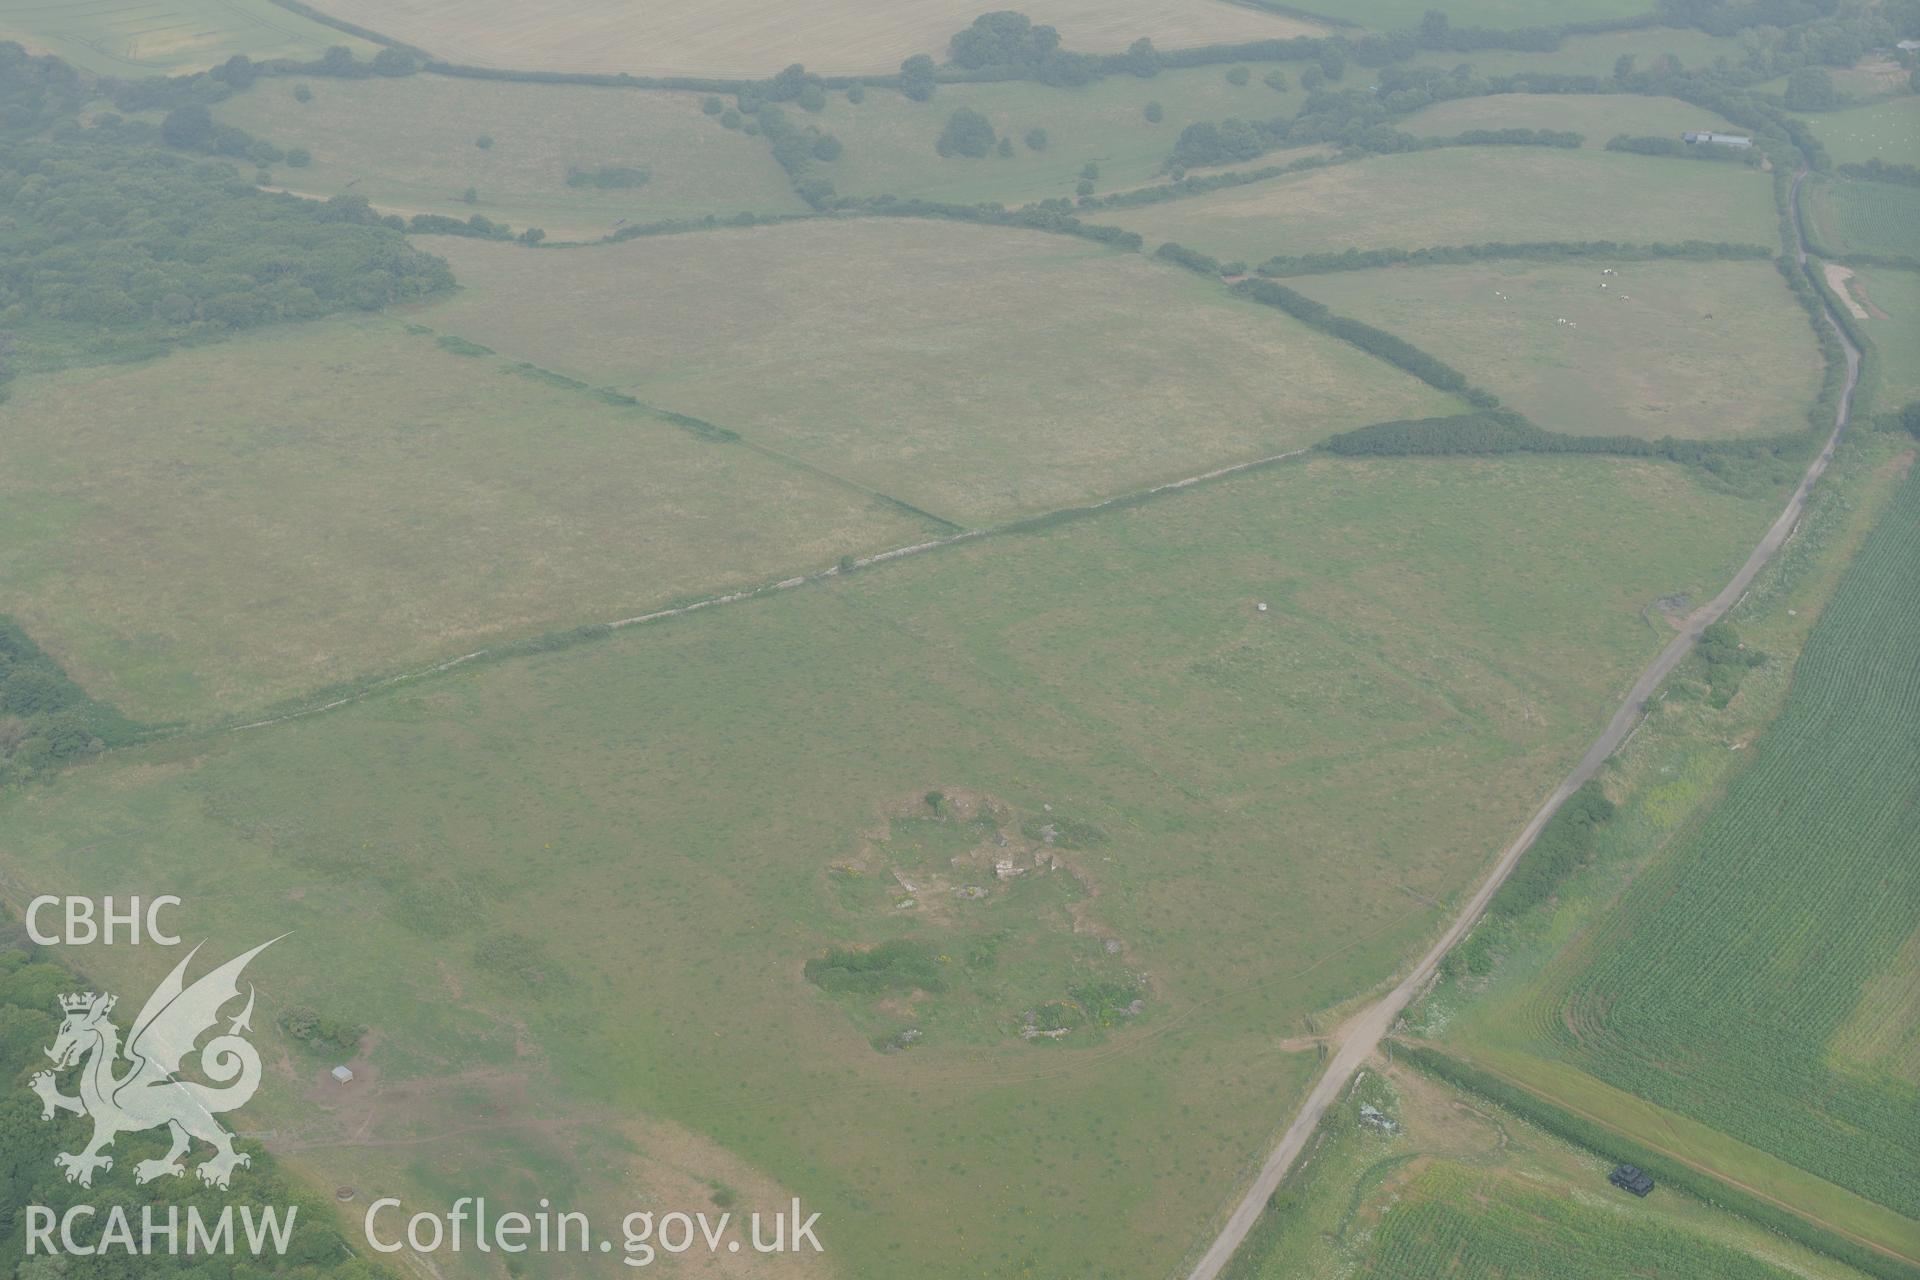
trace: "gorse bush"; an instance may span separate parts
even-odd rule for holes
[[[1567,877],[1591,857],[1596,830],[1614,817],[1615,808],[1596,779],[1588,781],[1565,802],[1520,859],[1487,908],[1491,915],[1515,916],[1549,899]]]
[[[839,993],[875,994],[888,991],[942,991],[947,987],[936,958],[924,943],[898,938],[867,949],[830,948],[825,955],[806,962],[803,976],[824,990]]]

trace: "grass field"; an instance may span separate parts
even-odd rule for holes
[[[1920,165],[1920,95],[1907,95],[1887,101],[1841,111],[1817,113],[1804,118],[1836,163],[1861,163],[1877,158],[1888,164]]]
[[[1301,278],[1291,286],[1343,313],[1399,334],[1451,364],[1548,429],[1572,433],[1707,438],[1785,434],[1806,429],[1808,408],[1820,390],[1823,367],[1815,337],[1774,265],[1769,261],[1711,262],[1663,261],[1610,264],[1597,260],[1565,265],[1489,262],[1457,267],[1392,268]]]
[[[307,1101],[319,1063],[276,1067],[257,1110],[298,1162],[327,1177],[363,1157],[407,1197],[552,1187],[629,1198],[650,1192],[606,1135],[656,1119],[819,1208],[835,1271],[873,1276],[910,1257],[915,1275],[1037,1274],[1128,1277],[1169,1271],[1290,1107],[1313,1062],[1280,1041],[1312,1013],[1376,983],[1414,949],[1584,742],[1596,718],[1662,640],[1640,612],[1653,597],[1718,584],[1768,514],[1761,505],[1707,492],[1679,468],[1592,458],[1450,463],[1315,461],[1264,471],[1028,536],[993,538],[583,647],[445,675],[308,721],[137,749],[0,800],[10,851],[9,901],[58,875],[67,891],[186,894],[216,947],[297,929],[262,965],[262,1028],[295,1000],[369,1024],[379,1142]],[[930,867],[982,835],[928,815],[926,791],[991,800],[1023,859],[1052,822],[1060,865],[967,902],[917,880],[923,903],[845,893],[838,868]],[[825,946],[921,939],[955,977],[945,995],[830,996],[801,977]],[[1145,977],[1139,1021],[1023,1043],[1020,1016],[1111,963]],[[88,978],[119,989],[171,959],[148,948],[87,953]],[[869,1046],[876,1025],[928,1027],[923,1043],[891,1055]],[[493,1107],[542,1119],[532,1126],[474,1124]]]
[[[313,154],[309,168],[278,168],[275,180],[307,193],[358,193],[384,209],[468,217],[477,212],[515,227],[540,226],[555,238],[595,238],[625,223],[738,211],[793,212],[804,208],[763,140],[725,129],[700,110],[704,95],[413,76],[399,79],[310,80],[311,102],[298,102],[287,79],[269,79],[217,107],[219,119]],[[569,171],[612,167],[646,168],[649,180],[631,190],[568,186]],[[475,189],[477,204],[463,202],[466,189]]]
[[[772,7],[750,0],[670,0],[640,10],[622,0],[565,0],[536,8],[503,0],[323,0],[320,9],[422,47],[445,60],[518,69],[749,78],[767,76],[796,61],[822,74],[893,73],[905,57],[924,52],[944,61],[949,38],[987,9],[963,0],[808,0]],[[1119,51],[1143,36],[1166,48],[1320,33],[1316,25],[1214,0],[1024,0],[1021,9],[1036,23],[1054,25],[1068,49],[1091,52]]]
[[[1484,77],[1531,71],[1610,78],[1620,55],[1631,56],[1639,68],[1650,68],[1670,57],[1688,69],[1706,66],[1723,56],[1737,64],[1744,54],[1739,37],[1713,37],[1699,30],[1655,27],[1565,38],[1554,52],[1479,50],[1464,53],[1444,50],[1422,51],[1413,58],[1414,65],[1452,68],[1466,62]]]
[[[853,195],[898,194],[969,203],[992,200],[1014,205],[1051,198],[1072,197],[1084,164],[1098,164],[1098,190],[1107,191],[1146,184],[1158,176],[1182,129],[1190,123],[1228,118],[1267,119],[1297,113],[1304,96],[1297,83],[1298,65],[1247,64],[1252,78],[1242,87],[1228,83],[1225,65],[1167,71],[1149,79],[1115,75],[1081,88],[1061,89],[1028,82],[943,86],[933,99],[919,104],[893,93],[872,93],[858,106],[834,95],[818,122],[846,143],[845,155],[829,167],[840,192]],[[933,146],[950,114],[962,105],[983,113],[999,134],[1013,139],[1014,157],[941,158]],[[1034,126],[1047,131],[1045,150],[1031,150],[1023,140]],[[1289,92],[1277,92],[1261,80],[1276,68],[1286,77]],[[1164,118],[1157,125],[1144,119],[1145,106],[1159,102]]]
[[[1345,426],[1451,410],[1458,403],[1338,342],[1164,265],[1060,236],[926,220],[860,219],[643,239],[600,248],[536,252],[474,240],[433,240],[468,289],[422,314],[435,327],[729,428],[960,524],[1045,511],[1307,444]]]
[[[1910,616],[1920,596],[1920,484],[1907,480],[1816,623],[1796,666],[1783,712],[1757,741],[1741,740],[1746,764],[1694,815],[1681,803],[1671,843],[1585,936],[1559,954],[1515,1011],[1477,1022],[1471,1041],[1555,1060],[1541,1068],[1570,1068],[1703,1124],[1906,1216],[1909,1240],[1920,1240],[1912,1154],[1920,1146],[1910,965],[1920,886],[1914,861],[1917,777],[1912,709],[1920,695],[1920,668]]]
[[[0,415],[7,465],[0,479],[0,573],[10,612],[91,691],[140,719],[208,718],[397,667],[452,657],[490,641],[636,613],[644,606],[829,564],[839,555],[917,540],[934,527],[878,506],[863,494],[740,448],[703,441],[673,425],[508,371],[501,359],[455,355],[395,324],[338,322],[264,334],[126,369],[78,371],[23,381]]]
[[[1920,258],[1920,188],[1836,178],[1809,185],[1805,207],[1819,242],[1836,253]]]
[[[281,8],[265,0],[0,0],[0,39],[17,40],[34,52],[54,54],[88,72],[125,77],[182,74],[202,70],[239,53],[257,59],[280,57],[315,59],[331,46],[344,45],[363,58],[377,52],[378,46]]]
[[[1920,273],[1886,268],[1855,268],[1844,289],[1866,315],[1860,326],[1879,351],[1879,384],[1875,393],[1875,408],[1882,410],[1893,409],[1920,398],[1920,362],[1914,361],[1912,353],[1920,350]]]
[[[1664,1190],[1638,1201],[1605,1182],[1610,1164],[1440,1082],[1376,1059],[1336,1110],[1308,1163],[1284,1186],[1281,1206],[1267,1215],[1229,1270],[1229,1280],[1326,1280],[1355,1275],[1417,1280],[1456,1276],[1508,1280],[1592,1280],[1671,1275],[1708,1280],[1856,1280],[1857,1272],[1683,1195]],[[1359,1113],[1370,1105],[1398,1126],[1393,1133],[1368,1124]]]
[[[1400,129],[1417,136],[1447,136],[1475,129],[1531,128],[1582,133],[1587,147],[1600,149],[1615,135],[1677,137],[1687,129],[1733,129],[1722,117],[1672,98],[1631,95],[1505,94],[1446,101],[1418,112],[1400,124]]]
[[[1115,210],[1095,217],[1144,234],[1150,246],[1171,240],[1219,257],[1256,263],[1276,254],[1511,241],[1598,239],[1633,242],[1697,239],[1709,228],[1713,238],[1743,243],[1773,243],[1776,219],[1765,176],[1739,167],[1598,152],[1471,146],[1378,157],[1157,205]]]

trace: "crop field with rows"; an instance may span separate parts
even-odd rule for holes
[[[1897,257],[1920,257],[1920,189],[1879,182],[1836,180],[1815,190],[1808,206],[1814,230],[1822,242],[1835,253],[1845,255],[1863,254]]]
[[[1909,1216],[1920,1214],[1920,1094],[1910,1076],[1915,1035],[1894,994],[1920,915],[1920,563],[1920,482],[1905,483],[1810,637],[1785,709],[1721,801],[1669,856],[1642,877],[1603,925],[1548,1028],[1557,1053],[1604,1081],[1708,1124]]]

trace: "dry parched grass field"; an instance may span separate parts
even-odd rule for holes
[[[393,323],[332,323],[281,329],[117,371],[86,370],[22,381],[0,413],[0,581],[10,612],[94,694],[140,719],[217,718],[327,685],[456,656],[487,643],[635,613],[677,597],[751,584],[930,535],[933,527],[811,473],[511,371],[501,359],[455,355]]]
[[[312,100],[301,104],[285,79],[268,79],[216,107],[220,120],[312,152],[310,167],[279,169],[276,181],[322,197],[350,191],[389,211],[441,213],[463,218],[479,213],[517,228],[542,226],[552,238],[596,238],[626,223],[741,211],[792,212],[804,209],[763,140],[725,129],[700,109],[705,95],[415,76],[401,79],[308,80]],[[567,186],[569,171],[640,167],[650,174],[644,184],[623,190]],[[477,204],[464,203],[467,188],[476,191]]]
[[[1463,147],[1377,157],[1162,204],[1116,210],[1093,217],[1141,233],[1151,246],[1175,240],[1219,258],[1257,263],[1276,254],[1547,240],[1673,241],[1703,239],[1771,245],[1778,235],[1768,176],[1738,166],[1603,152],[1511,147]]]
[[[961,524],[988,522],[1067,506],[1309,444],[1343,427],[1458,411],[1459,402],[1350,347],[1175,268],[1065,237],[928,220],[872,218],[646,238],[610,246],[533,252],[497,243],[440,237],[420,241],[449,260],[466,289],[420,314],[433,327],[720,425]]]
[[[1773,263],[1766,261],[1653,261],[1610,264],[1597,259],[1567,266],[1493,261],[1464,266],[1395,268],[1300,278],[1288,283],[1337,311],[1397,333],[1452,364],[1548,429],[1570,433],[1705,439],[1784,434],[1806,429],[1806,407],[1819,391],[1823,368],[1815,336]]]
[[[627,0],[321,0],[317,7],[455,62],[520,69],[746,78],[765,77],[796,61],[821,74],[892,73],[907,56],[927,52],[944,61],[948,38],[994,6],[977,0],[655,0],[642,6]],[[1117,52],[1143,36],[1166,48],[1320,33],[1316,25],[1215,0],[1025,0],[1017,7],[1036,23],[1054,25],[1067,48],[1087,52]]]

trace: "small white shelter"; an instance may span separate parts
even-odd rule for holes
[[[344,1085],[351,1082],[354,1077],[353,1071],[345,1065],[338,1065],[330,1070],[331,1077],[337,1082]]]

